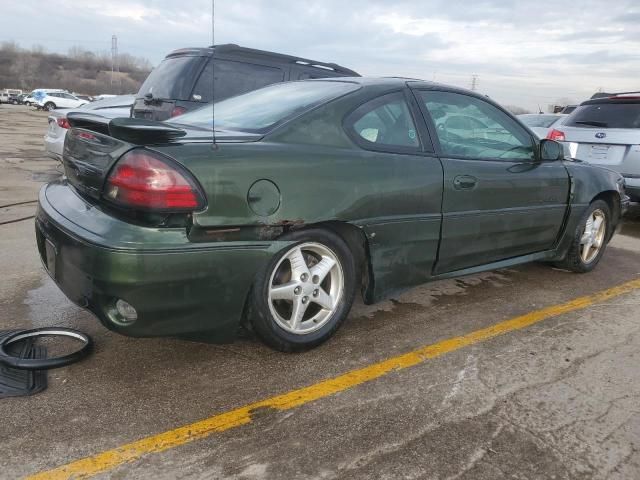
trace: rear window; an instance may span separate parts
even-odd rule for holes
[[[599,104],[583,105],[578,107],[565,123],[569,126],[591,128],[620,128],[624,129],[635,128],[640,128],[640,103],[621,103],[619,104],[609,103]]]
[[[181,56],[167,58],[161,62],[159,66],[152,71],[142,85],[137,96],[142,97],[150,92],[154,98],[182,100],[189,100],[192,89],[206,57],[192,56]]]
[[[518,116],[519,120],[520,120],[526,125],[530,127],[538,127],[547,128],[554,124],[560,117],[553,115],[525,115],[523,116]]]
[[[359,85],[346,82],[320,81],[302,81],[276,84],[222,101],[215,104],[215,130],[232,130],[253,133],[264,133],[293,117],[320,104],[358,89]],[[214,124],[214,109],[209,105],[176,118],[175,123],[210,129]]]

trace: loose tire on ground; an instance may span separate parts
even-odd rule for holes
[[[263,342],[277,350],[285,352],[304,351],[317,346],[329,339],[338,329],[350,311],[356,291],[356,267],[353,255],[346,243],[335,233],[322,229],[310,229],[287,234],[282,239],[296,242],[274,256],[256,277],[247,303],[247,318],[249,325]]]

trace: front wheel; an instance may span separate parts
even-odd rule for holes
[[[56,107],[56,105],[52,102],[47,102],[44,106],[44,107],[47,111],[51,111],[55,109]]]
[[[608,204],[602,200],[596,200],[589,206],[577,228],[571,245],[566,257],[560,262],[557,265],[568,270],[580,273],[584,273],[593,270],[600,260],[606,247],[607,242],[611,235],[612,221],[612,215]]]
[[[326,230],[314,229],[289,234],[281,239],[296,242],[279,252],[257,276],[252,288],[248,306],[248,319],[259,338],[274,349],[286,352],[303,351],[319,345],[332,336],[348,315],[355,295],[356,286],[355,263],[350,249],[338,235]]]

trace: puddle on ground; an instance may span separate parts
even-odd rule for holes
[[[40,327],[59,326],[74,328],[78,327],[77,322],[79,315],[83,310],[72,303],[66,297],[58,288],[56,284],[43,272],[41,284],[37,287],[29,290],[26,294],[23,304],[27,306],[29,322],[34,328]]]

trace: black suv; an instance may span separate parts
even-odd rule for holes
[[[159,120],[164,120],[197,108],[214,100],[218,101],[275,83],[293,80],[346,76],[360,76],[356,72],[333,63],[327,63],[271,52],[241,47],[234,44],[226,44],[203,48],[188,48],[176,50],[165,57],[158,67],[151,72],[141,87],[132,108],[132,117]]]

